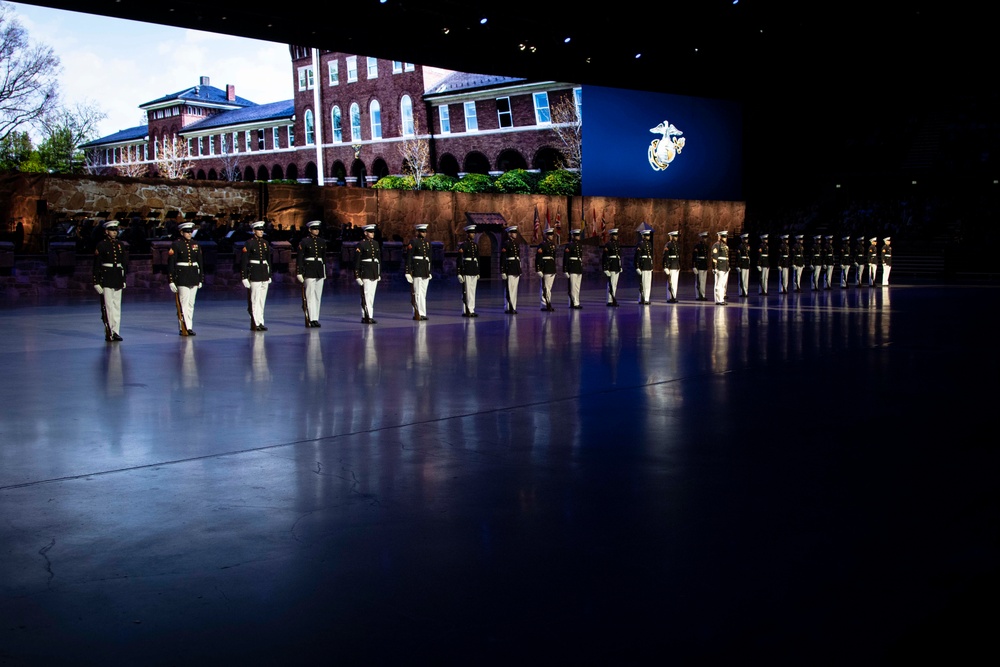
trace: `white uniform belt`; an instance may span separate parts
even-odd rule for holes
[[[176,266],[191,267],[196,267],[200,265],[196,262],[178,262],[177,261]]]
[[[308,257],[307,256],[306,261],[323,261],[323,258],[317,257]]]
[[[376,259],[372,259],[368,258],[370,259],[363,259],[360,261],[365,262],[374,262],[378,263],[380,261]]]
[[[621,257],[618,255],[609,255],[608,257],[611,258],[618,259]]]
[[[119,267],[119,269],[121,265],[116,263],[103,263],[101,266],[110,268]]]
[[[647,259],[651,257],[648,255],[640,255],[641,260],[642,259]]]
[[[542,258],[543,260],[548,259],[555,259],[551,256],[542,256]]]
[[[411,259],[419,260],[423,260],[427,258],[424,256],[415,256]]]
[[[668,258],[673,259],[677,258],[679,256],[675,255],[668,255]]]
[[[267,261],[263,260],[249,260],[250,265],[251,264],[267,264]]]

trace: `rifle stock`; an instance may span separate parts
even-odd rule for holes
[[[179,293],[174,293],[175,298],[175,302],[180,331],[182,335],[186,336],[188,335],[188,331],[185,320],[183,315],[181,303],[180,302]]]

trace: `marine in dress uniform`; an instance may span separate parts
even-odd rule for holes
[[[824,239],[823,254],[824,289],[828,290],[832,288],[833,274],[837,261],[836,254],[833,242],[833,235],[826,235]]]
[[[109,220],[104,223],[105,237],[95,247],[93,274],[95,290],[102,297],[106,316],[105,332],[107,341],[123,341],[120,332],[122,290],[125,290],[129,259],[128,247],[122,242],[118,240],[119,220]]]
[[[757,269],[759,273],[759,294],[767,296],[767,289],[770,266],[770,255],[768,241],[768,233],[760,234],[760,243],[757,256]]]
[[[616,295],[618,283],[622,269],[621,254],[620,246],[618,240],[618,228],[609,230],[609,241],[604,245],[602,253],[602,269],[608,280],[607,287],[607,306],[612,307],[618,307]]]
[[[695,275],[696,300],[701,301],[707,301],[706,293],[707,277],[709,265],[709,248],[707,242],[708,232],[700,232],[699,237],[699,241],[695,246],[693,250],[693,271]]]
[[[805,248],[803,242],[803,235],[800,234],[795,236],[791,249],[792,279],[792,284],[795,292],[801,292],[801,281],[802,275],[805,265]]]
[[[271,282],[271,270],[269,258],[269,245],[263,238],[265,225],[264,221],[256,221],[251,226],[254,235],[245,242],[241,257],[241,271],[243,285],[249,290],[251,317],[251,330],[266,331],[268,327],[264,326],[264,311],[268,289]]]
[[[675,231],[668,232],[668,241],[665,245],[662,259],[663,269],[667,277],[668,303],[677,303],[677,293],[680,270],[680,249],[678,241],[679,231]]]
[[[379,243],[374,238],[376,225],[370,224],[363,227],[363,240],[356,245],[355,256],[355,276],[357,284],[361,287],[362,323],[369,324],[376,324],[377,322],[374,318],[374,304],[377,282],[381,280],[380,269],[380,263],[381,251]]]
[[[715,305],[727,305],[726,300],[727,294],[728,280],[730,268],[729,257],[729,249],[727,241],[728,235],[728,231],[719,231],[717,234],[717,241],[713,245],[711,249],[711,253],[713,269]]]
[[[580,292],[583,270],[583,251],[580,241],[582,230],[578,228],[570,231],[571,238],[564,248],[563,257],[563,269],[568,281],[568,291],[569,309],[582,309],[580,302]]]
[[[551,292],[556,272],[556,247],[553,240],[554,232],[553,228],[547,227],[544,231],[544,238],[537,248],[535,260],[535,269],[540,281],[540,294],[541,310],[548,311],[554,310],[551,301]]]
[[[518,228],[514,224],[505,228],[507,236],[501,249],[501,277],[505,285],[506,308],[504,312],[508,314],[518,314],[516,309],[519,281],[521,270],[520,245],[518,239]]]
[[[853,255],[854,255],[854,263],[856,268],[855,283],[855,287],[861,287],[866,262],[865,241],[863,236],[856,237]]]
[[[168,270],[170,291],[174,293],[179,304],[184,325],[179,332],[182,336],[195,336],[193,328],[193,314],[197,292],[203,283],[204,277],[202,250],[198,242],[193,239],[194,222],[184,222],[177,227],[181,237],[173,242],[168,252]]]
[[[640,293],[638,303],[644,305],[650,305],[653,262],[652,247],[650,239],[652,229],[643,229],[640,234],[640,240],[635,249],[634,258],[634,265],[640,281]]]
[[[847,288],[849,285],[849,274],[852,262],[852,256],[850,240],[850,235],[842,236],[840,250],[840,255],[841,279],[840,284],[841,288]]]
[[[476,305],[476,290],[480,275],[479,252],[474,236],[476,229],[474,223],[464,227],[467,237],[459,246],[458,267],[458,279],[463,289],[463,317],[479,317],[475,311]]]
[[[811,289],[816,290],[821,289],[821,278],[823,258],[822,235],[814,235],[810,250]]]
[[[319,318],[322,293],[326,275],[325,260],[328,243],[320,235],[322,221],[316,220],[307,223],[308,235],[299,242],[296,269],[296,278],[303,286],[306,308],[307,327],[320,327]]]
[[[883,237],[883,246],[881,252],[881,257],[882,275],[881,286],[889,286],[889,276],[892,264],[891,237]]]
[[[431,245],[426,237],[428,224],[417,224],[415,228],[417,236],[408,243],[405,249],[405,269],[406,279],[412,286],[411,291],[414,313],[413,320],[427,320],[426,301],[426,296],[428,284],[432,277],[431,272]]]
[[[777,263],[779,282],[779,294],[788,294],[788,286],[791,261],[790,253],[791,253],[788,240],[789,234],[781,234],[778,251]]]
[[[750,270],[752,261],[748,239],[750,234],[744,233],[740,235],[740,242],[736,251],[736,266],[738,273],[738,291],[740,297],[748,297],[749,291],[749,282]]]
[[[869,245],[866,252],[866,257],[868,268],[868,283],[869,287],[875,287],[876,273],[878,267],[879,255],[877,245],[877,237],[871,237],[869,240]]]

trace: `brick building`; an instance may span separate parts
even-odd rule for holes
[[[562,163],[561,141],[552,129],[551,108],[561,100],[571,99],[580,110],[580,88],[571,84],[437,70],[403,62],[290,46],[294,90],[292,99],[260,105],[237,96],[233,84],[223,89],[211,86],[208,77],[202,77],[197,85],[140,105],[149,122],[82,145],[93,173],[157,174],[166,157],[181,156],[190,178],[228,180],[297,180],[328,185],[369,186],[383,176],[406,172],[399,148],[402,141],[425,140],[429,146],[431,171],[457,176],[467,173],[500,173],[515,168],[550,170]]]

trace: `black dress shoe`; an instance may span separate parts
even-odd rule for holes
[[[478,314],[476,313],[472,313],[471,312],[470,317],[474,318],[478,317]]]
[[[469,313],[463,312],[462,317],[471,317],[471,314]]]
[[[118,341],[123,341],[123,338],[117,333],[113,333],[112,336],[112,340],[117,342]]]
[[[321,326],[319,322],[317,321],[311,321],[310,324],[311,327],[315,327],[318,328]]]
[[[257,327],[257,331],[267,331],[268,329],[267,327],[262,324],[259,324]]]
[[[419,317],[420,321],[424,321],[428,320],[428,317],[423,315]]]
[[[189,328],[188,333],[188,335],[191,336],[195,336],[196,334],[194,330],[190,330]]]
[[[515,314],[515,315],[519,312],[515,309],[511,311],[511,314]]]

